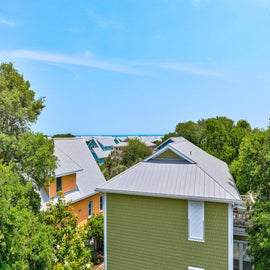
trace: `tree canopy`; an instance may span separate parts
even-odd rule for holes
[[[56,134],[51,137],[53,138],[69,138],[76,137],[76,136],[70,133],[66,133],[62,134]]]
[[[127,169],[128,168],[139,162],[148,156],[152,154],[152,150],[148,147],[147,148],[146,144],[137,139],[132,139],[128,141],[128,145],[123,147],[122,148],[122,152],[123,153],[119,154],[113,150],[110,155],[105,159],[104,164],[100,166],[105,178],[108,180]]]
[[[269,229],[270,225],[270,150],[270,128],[264,130],[254,129],[251,133],[244,137],[240,146],[238,158],[234,160],[231,166],[231,171],[235,176],[237,185],[241,193],[251,192],[255,198],[255,202],[250,204],[250,207],[252,211],[252,226],[247,229],[250,248],[250,253],[253,265],[255,270],[259,270],[268,269],[270,264],[270,233]]]
[[[137,163],[148,156],[152,154],[152,150],[148,147],[147,148],[146,144],[137,139],[132,139],[128,141],[128,145],[123,147],[122,146],[122,151],[121,155],[122,159],[122,164],[125,166],[129,167]]]
[[[90,252],[86,240],[89,235],[89,227],[78,227],[76,217],[71,214],[70,205],[61,198],[56,202],[49,202],[47,211],[40,212],[40,196],[37,189],[47,184],[55,177],[56,159],[54,155],[54,141],[41,133],[35,133],[31,131],[31,124],[35,122],[44,107],[44,98],[35,99],[35,92],[30,89],[30,83],[24,80],[23,76],[14,68],[12,63],[2,63],[0,67],[0,187],[0,265],[0,269],[92,269]]]
[[[270,132],[269,128],[267,131],[255,129],[247,136],[243,140],[240,147],[239,151],[239,155],[237,159],[233,162],[231,166],[231,170],[237,181],[237,185],[240,191],[243,193],[250,191],[257,195],[258,198],[263,199],[269,199],[270,197]]]
[[[21,175],[14,172],[10,166],[0,164],[0,183],[1,187],[0,192],[0,247],[0,269],[45,269],[50,266],[52,255],[50,239],[51,239],[48,227],[40,221],[38,213],[40,209],[32,208],[32,197],[28,195],[33,193],[33,182],[25,182]]]
[[[32,123],[36,122],[39,115],[44,107],[44,98],[35,99],[35,92],[31,90],[29,81],[25,81],[23,76],[14,68],[12,63],[2,63],[0,66],[0,149],[0,157],[5,164],[13,163],[13,169],[27,178],[33,180],[40,187],[48,183],[54,177],[54,173],[56,166],[56,159],[53,155],[54,148],[53,141],[46,136],[40,133],[33,133],[30,128]]]
[[[65,198],[60,196],[57,202],[52,202],[48,203],[48,207],[43,216],[43,220],[48,227],[50,231],[50,237],[52,241],[53,252],[52,269],[91,269],[91,251],[88,246],[87,241],[89,238],[89,226],[77,226],[77,217],[72,214],[71,209],[70,202],[66,202]]]
[[[191,121],[185,122],[181,122],[176,125],[175,132],[164,135],[163,141],[170,137],[177,136],[181,136],[193,143],[207,152],[219,158],[229,164],[238,156],[238,151],[243,138],[248,134],[251,130],[250,124],[245,120],[240,120],[235,124],[233,120],[223,116],[221,117],[210,118],[206,119],[202,119],[196,122]]]
[[[41,112],[44,107],[44,98],[35,99],[35,92],[30,89],[30,85],[29,81],[24,80],[23,75],[19,74],[17,70],[14,68],[12,63],[2,63],[0,66],[0,127],[1,133],[12,136],[16,136],[30,129],[30,125],[36,121]]]

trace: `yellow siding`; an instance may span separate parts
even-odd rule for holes
[[[100,194],[96,194],[80,201],[76,202],[72,204],[73,209],[72,212],[73,214],[78,216],[78,223],[82,223],[87,221],[88,217],[88,203],[91,199],[93,203],[93,213],[96,214],[100,212],[99,206],[99,202]]]
[[[71,191],[76,190],[76,174],[73,174],[69,175],[62,177],[62,186],[63,190],[61,190],[65,193]]]
[[[49,194],[50,198],[57,196],[56,189],[56,180],[54,180],[50,183],[49,190]]]
[[[62,179],[62,192],[65,193],[66,193],[70,191],[76,190],[76,174],[70,174],[72,175],[63,176]],[[49,194],[50,198],[57,196],[56,187],[56,179],[50,183],[49,189],[47,188],[46,189],[47,194],[49,190]]]

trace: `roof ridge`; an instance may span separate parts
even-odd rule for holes
[[[53,138],[53,140],[60,140],[58,141],[63,140],[84,140],[84,138],[80,137],[64,137],[62,138]]]
[[[73,162],[81,169],[83,169],[81,165],[76,162],[72,157],[69,157],[71,156],[67,154],[60,146],[56,145],[54,146],[57,147],[60,152],[61,150],[61,154],[62,153]]]
[[[197,162],[196,164],[198,167],[200,169],[207,175],[219,186],[233,197],[236,199],[238,199],[234,196],[236,195],[234,195],[229,191],[222,185],[217,181],[216,181],[214,177],[207,172],[200,166],[199,165]]]
[[[220,183],[208,172],[199,164],[201,163],[196,161],[192,159],[190,160],[193,160],[196,165],[206,174],[219,186],[228,193],[235,198],[237,198],[231,192]],[[209,156],[213,159],[214,159],[219,162],[224,164],[228,167],[227,163],[210,154],[204,150],[197,146],[191,142],[184,138],[185,141],[184,141],[169,143],[169,145],[176,144],[185,143],[183,142],[188,143],[195,147],[196,148],[200,151],[203,152]],[[186,155],[182,153],[182,155],[186,156]],[[180,151],[176,149],[179,153]]]
[[[128,172],[129,171],[133,170],[133,169],[143,162],[144,161],[139,161],[141,162],[137,163],[131,167],[116,175],[110,179],[105,182],[104,185],[105,185],[110,182],[114,182],[114,181],[118,179],[116,178]]]

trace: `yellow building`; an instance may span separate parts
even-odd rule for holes
[[[60,139],[54,139],[55,149],[54,154],[58,159],[57,168],[55,172],[56,176],[56,179],[52,181],[48,187],[43,188],[40,190],[42,205],[42,209],[46,209],[46,203],[51,199],[57,199],[60,191],[65,194],[65,199],[72,202],[71,204],[73,208],[73,213],[78,216],[78,223],[85,222],[91,215],[103,211],[103,196],[94,190],[96,187],[105,183],[106,181],[83,138],[62,138]]]

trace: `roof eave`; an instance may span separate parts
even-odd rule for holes
[[[216,198],[210,197],[190,196],[185,195],[165,194],[159,193],[143,192],[133,191],[119,190],[115,190],[99,188],[94,189],[98,192],[107,193],[119,194],[124,195],[128,195],[145,196],[150,197],[167,198],[174,199],[193,200],[204,201],[213,202],[226,203],[230,203],[237,204],[242,202],[242,200],[240,199],[234,199]]]
[[[100,192],[95,191],[91,193],[83,196],[75,200],[72,200],[71,204],[72,204],[85,199],[89,197],[93,196],[99,193]]]
[[[83,169],[78,169],[80,170],[76,170],[62,173],[56,174],[56,177],[61,177],[73,174],[83,171]]]

